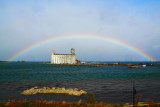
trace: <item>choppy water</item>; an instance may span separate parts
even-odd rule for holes
[[[33,99],[56,100],[77,101],[81,99],[86,100],[89,95],[85,95],[78,97],[60,94],[44,94],[30,95],[28,96],[19,94],[24,90],[36,86],[58,87],[73,88],[80,88],[89,92],[94,92],[97,101],[103,101],[113,103],[121,103],[132,102],[133,90],[133,84],[135,84],[135,87],[138,93],[142,94],[141,101],[145,101],[148,99],[152,99],[158,101],[160,100],[160,67],[155,67],[151,66],[136,68],[129,68],[126,66],[111,66],[107,65],[101,66],[77,66],[57,65],[43,64],[39,62],[27,62],[23,63],[15,62],[10,63],[0,63],[0,100],[23,99]],[[124,63],[130,63],[128,62],[121,62]],[[153,63],[159,63],[158,61]]]

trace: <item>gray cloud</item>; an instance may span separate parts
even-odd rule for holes
[[[42,41],[48,38],[55,37],[58,35],[83,34],[101,35],[115,38],[130,44],[143,50],[148,53],[152,54],[152,51],[147,47],[154,48],[157,43],[160,38],[160,31],[159,10],[160,10],[157,6],[158,4],[151,5],[147,4],[140,7],[136,5],[132,6],[132,5],[126,3],[122,3],[118,2],[120,4],[115,4],[110,1],[103,2],[97,1],[92,2],[90,1],[77,1],[79,2],[65,0],[63,1],[36,1],[32,1],[14,2],[6,2],[2,14],[3,17],[0,20],[3,24],[0,27],[0,41],[3,45],[0,46],[0,50],[4,55],[0,55],[0,59],[3,59],[26,47],[39,41]],[[42,60],[49,59],[47,51],[51,51],[53,49],[61,51],[70,49],[70,47],[75,47],[80,58],[85,60],[96,60],[100,59],[101,60],[105,59],[106,60],[109,58],[109,60],[125,60],[124,55],[126,55],[128,51],[112,44],[107,43],[105,44],[96,40],[97,44],[92,41],[83,40],[83,42],[66,40],[58,43],[53,43],[53,45],[39,48],[42,56],[44,56]],[[29,58],[25,54],[23,58],[26,59],[31,60],[33,55],[39,53],[36,51],[31,51],[34,53],[29,53]],[[158,59],[158,54],[154,54],[154,57]],[[107,56],[111,56],[114,55],[115,59],[109,57]],[[90,56],[90,58],[88,57],[90,53],[95,53]],[[143,58],[139,58],[135,60],[143,60]],[[6,57],[5,53],[9,53]],[[34,60],[39,60],[39,57],[36,59]],[[130,51],[129,54],[133,54]]]

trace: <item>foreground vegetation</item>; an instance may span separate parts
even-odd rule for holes
[[[89,103],[91,102],[84,102],[81,100],[77,102],[73,102],[59,101],[53,101],[37,100],[12,100],[10,101],[0,102],[0,107],[133,107],[133,105],[131,104],[111,104],[103,102]],[[160,101],[159,103],[157,102],[141,102],[137,105],[134,106],[137,107],[160,107]]]
[[[101,103],[97,103],[93,104],[84,102],[80,100],[81,101],[76,102],[72,102],[60,101],[50,101],[38,100],[40,101],[36,100],[10,100],[12,101],[2,102],[0,103],[0,107],[121,107],[125,106],[122,104],[110,104],[102,102]]]
[[[125,103],[127,104],[111,104],[104,102],[97,102],[94,96],[94,93],[90,93],[87,100],[85,101],[79,100],[78,102],[74,102],[58,101],[54,101],[38,100],[16,100],[6,101],[0,102],[0,107],[133,107],[133,104]],[[134,107],[160,107],[160,102],[155,102],[152,100],[148,100],[145,102],[135,102]]]

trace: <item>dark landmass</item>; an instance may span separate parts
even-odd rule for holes
[[[0,61],[1,62],[9,62],[7,61]]]
[[[85,63],[71,64],[54,64],[57,65],[66,65],[79,66],[96,66],[97,67],[105,65],[118,66],[127,66],[129,68],[133,68],[142,67],[151,66],[155,66],[160,67],[160,65],[155,65],[150,63],[146,63],[132,64],[122,64],[118,62],[116,63]],[[53,63],[47,62],[42,63],[45,64],[51,64]]]

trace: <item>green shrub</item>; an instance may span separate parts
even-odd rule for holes
[[[24,102],[22,105],[22,107],[30,107],[30,106],[29,102]]]
[[[5,104],[1,104],[0,102],[0,107],[6,107]]]
[[[95,98],[94,93],[90,92],[92,93],[89,93],[89,96],[86,102],[90,104],[95,104],[96,102]]]

